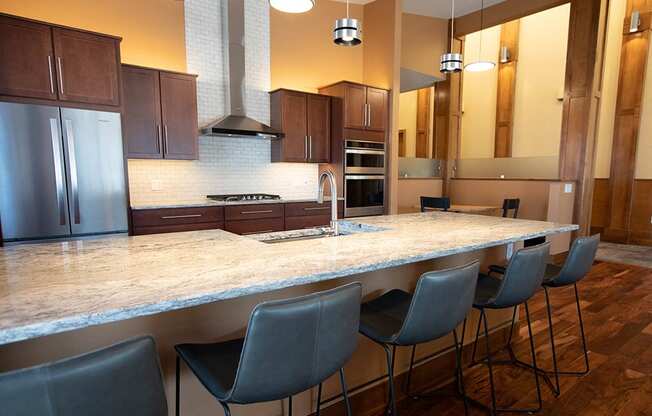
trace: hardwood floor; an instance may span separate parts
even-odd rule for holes
[[[652,270],[636,266],[599,262],[579,285],[579,289],[590,360],[591,372],[582,378],[561,376],[561,396],[555,399],[548,387],[542,383],[544,406],[541,415],[627,416],[652,415]],[[584,364],[579,336],[579,326],[572,287],[551,290],[555,337],[560,370],[581,371]],[[494,372],[499,406],[531,406],[536,399],[533,375],[527,371],[509,366],[500,366]],[[549,370],[552,365],[544,296],[542,290],[530,301],[538,365]],[[463,415],[463,406],[457,398],[438,398],[423,400],[404,399],[399,404],[399,415],[404,416],[441,415]],[[490,400],[487,366],[480,365],[465,371],[465,383],[468,396],[488,404]],[[527,336],[527,326],[521,322],[515,344],[515,350],[519,358],[527,362],[531,361]],[[486,415],[480,408],[471,407],[470,415]],[[524,317],[524,310],[519,316]]]

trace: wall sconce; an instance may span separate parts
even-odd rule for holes
[[[630,19],[630,23],[629,32],[632,33],[637,32],[639,29],[641,21],[640,18],[640,11],[636,10],[632,12]]]
[[[508,47],[503,45],[500,49],[500,54],[499,59],[500,63],[506,63],[510,62],[511,58],[511,55]]]

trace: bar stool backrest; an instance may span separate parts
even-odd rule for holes
[[[583,278],[587,275],[591,268],[595,259],[600,239],[600,235],[595,235],[588,237],[582,237],[575,239],[572,245],[568,256],[558,276],[553,281],[554,285],[559,286],[570,285],[575,283]]]
[[[421,196],[420,198],[421,212],[425,212],[427,208],[434,209],[438,209],[446,211],[451,207],[450,198],[446,197],[433,197]]]
[[[250,318],[237,372],[229,401],[236,403],[250,403],[279,400],[306,390],[320,383],[344,366],[353,353],[357,345],[361,295],[361,285],[356,282],[334,289],[292,299],[260,303],[255,308]]]
[[[510,260],[498,291],[494,298],[490,301],[488,306],[502,308],[516,306],[528,300],[541,285],[543,280],[550,248],[550,242],[531,247],[520,249],[514,254]]]
[[[520,199],[516,198],[512,199],[504,199],[503,203],[502,212],[502,217],[508,217],[510,209],[511,210],[513,210],[513,214],[512,218],[517,218],[520,205]]]
[[[121,415],[168,416],[167,404],[163,382],[154,340],[150,337],[140,337],[93,352],[51,363],[7,373],[0,375],[0,414],[16,416],[76,416],[80,415],[109,416]]]
[[[399,345],[413,345],[437,339],[453,331],[466,317],[472,306],[476,290],[479,268],[479,262],[476,261],[461,267],[445,270],[424,273],[419,279],[407,314],[400,331],[397,335],[395,343]]]

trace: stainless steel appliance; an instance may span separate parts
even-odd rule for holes
[[[344,148],[344,186],[345,208],[344,213],[345,217],[373,215],[380,215],[384,214],[385,166],[385,143],[356,140],[346,140]]]
[[[13,103],[0,103],[0,218],[4,242],[17,241],[111,233],[127,231],[127,203],[120,115],[116,113]]]
[[[207,198],[217,201],[228,202],[251,201],[264,200],[279,200],[280,196],[279,195],[259,193],[255,193],[253,194],[234,194],[212,195],[207,195]]]

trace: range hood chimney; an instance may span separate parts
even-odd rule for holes
[[[226,23],[228,27],[228,48],[230,113],[224,117],[201,129],[202,135],[213,136],[249,136],[270,139],[277,139],[283,137],[282,133],[266,125],[246,116],[245,95],[246,89],[245,66],[244,31],[245,26],[244,17],[244,0],[228,0],[227,6],[228,12],[228,19]]]

